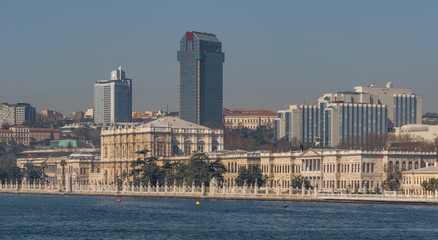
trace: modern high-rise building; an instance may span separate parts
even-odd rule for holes
[[[334,93],[328,93],[319,98],[317,105],[292,105],[287,109],[278,111],[278,118],[274,123],[276,139],[284,138],[291,140],[295,139],[304,144],[318,144],[322,147],[334,147],[341,143],[357,144],[376,135],[381,135],[385,134],[394,127],[414,123],[420,123],[421,119],[421,96],[413,95],[411,89],[401,89],[393,88],[392,83],[388,83],[385,88],[378,88],[373,85],[369,87],[355,87],[355,91]]]
[[[28,103],[21,103],[13,104],[3,103],[0,107],[0,124],[7,124],[11,125],[22,124],[26,122],[35,122],[36,115],[36,111],[34,107],[33,107]]]
[[[215,128],[219,127],[222,123],[223,89],[223,68],[224,56],[221,43],[215,34],[196,32],[186,32],[180,42],[180,51],[177,52],[177,59],[179,62],[179,113],[181,119],[202,125]]]
[[[132,122],[132,79],[125,78],[125,73],[120,66],[119,68],[111,72],[110,80],[101,80],[95,83],[94,88],[94,122],[100,124],[108,124],[124,122]]]
[[[383,104],[387,106],[388,110],[389,127],[400,127],[407,124],[421,124],[422,118],[422,97],[412,93],[412,89],[394,88],[392,83],[388,82],[385,88],[377,87],[373,84],[369,86],[358,86],[354,87],[355,92],[367,93],[376,97],[379,102],[375,104]]]

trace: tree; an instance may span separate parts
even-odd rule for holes
[[[29,183],[31,183],[35,184],[38,179],[38,181],[41,179],[42,173],[41,167],[38,167],[32,164],[26,164],[25,167],[25,174]]]
[[[431,178],[428,180],[426,180],[421,183],[421,185],[426,191],[430,191],[433,192],[438,190],[438,178]]]
[[[62,159],[60,163],[60,164],[62,167],[62,181],[61,179],[62,186],[65,186],[65,166],[67,165],[67,161],[64,159]]]
[[[165,176],[165,174],[159,166],[154,162],[158,159],[154,156],[148,157],[145,156],[150,152],[147,148],[140,151],[137,151],[136,154],[142,154],[144,158],[138,158],[130,163],[132,168],[130,175],[133,176],[134,183],[137,184],[141,183],[146,184],[150,181],[152,185],[156,184],[157,180],[162,183]]]
[[[248,168],[242,166],[239,170],[239,174],[237,178],[236,179],[236,184],[239,186],[243,186],[246,180],[247,185],[253,185],[257,184],[257,186],[261,186],[265,184],[267,180],[267,176],[262,174],[262,172],[259,166],[255,165],[249,165]]]
[[[135,184],[141,183],[145,184],[150,181],[154,186],[157,180],[161,183],[164,183],[165,181],[172,182],[176,180],[177,184],[182,184],[185,179],[187,185],[190,185],[194,181],[197,186],[199,186],[203,183],[208,187],[210,181],[213,177],[220,182],[223,182],[223,175],[226,170],[225,166],[218,160],[210,162],[207,155],[205,153],[195,152],[187,162],[179,162],[171,163],[167,162],[160,166],[155,163],[156,157],[140,158],[131,162],[132,169],[130,174],[133,176]],[[146,155],[147,151],[143,150],[136,153]]]
[[[208,170],[207,161],[208,161],[208,157],[205,153],[195,152],[188,161],[187,166],[184,167],[185,172],[184,173],[184,177],[187,182],[185,183],[191,183],[194,181],[197,186],[200,186],[203,182],[207,187],[209,184],[211,174]]]
[[[302,189],[303,183],[306,190],[310,189],[308,188],[313,189],[313,186],[311,186],[310,181],[306,178],[301,175],[296,175],[292,180],[292,186],[293,188]]]
[[[395,172],[393,173],[389,173],[387,174],[387,178],[386,180],[382,182],[382,187],[387,190],[392,191],[396,191],[400,190],[401,186],[401,182],[402,174],[399,172]]]
[[[272,128],[268,128],[265,126],[260,126],[255,130],[244,128],[236,128],[238,129],[225,128],[224,133],[224,148],[228,150],[234,150],[238,149],[247,151],[266,150],[277,152],[280,151],[287,151],[296,150],[300,149],[300,145],[299,141],[295,138],[290,141],[287,139],[274,139],[274,132]],[[304,144],[307,148],[313,146],[310,144]]]
[[[48,167],[46,161],[45,161],[41,163],[41,169],[42,177],[41,177],[43,181],[44,184],[45,182],[45,169]]]
[[[226,171],[226,169],[224,165],[219,161],[221,160],[216,160],[212,162],[209,162],[207,166],[209,174],[209,179],[215,178],[218,182],[223,182],[223,175]]]
[[[165,171],[155,163],[150,163],[152,164],[147,164],[142,167],[142,173],[141,182],[144,184],[148,184],[149,181],[153,186],[159,187],[157,186],[156,185],[157,181],[162,184],[165,182]]]

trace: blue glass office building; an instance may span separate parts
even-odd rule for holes
[[[197,32],[186,32],[180,42],[180,51],[177,52],[177,59],[179,62],[179,113],[181,119],[202,125],[215,128],[219,127],[222,123],[223,93],[223,69],[224,55],[220,41],[214,34]]]
[[[397,94],[393,96],[394,107],[393,105],[394,112],[393,110],[394,115],[393,119],[394,127],[400,127],[407,124],[417,123],[417,96],[413,95],[399,94]]]

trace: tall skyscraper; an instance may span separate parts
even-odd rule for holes
[[[180,42],[180,51],[177,52],[177,59],[179,62],[179,113],[181,119],[202,125],[215,128],[219,127],[222,123],[223,93],[223,69],[224,55],[220,41],[214,34],[197,32],[186,32]]]
[[[94,88],[94,113],[95,123],[107,123],[132,122],[132,79],[125,78],[125,73],[120,66],[118,69],[111,72],[110,80],[101,80],[95,83]]]

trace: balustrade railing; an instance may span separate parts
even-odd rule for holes
[[[230,197],[258,197],[262,198],[271,197],[281,198],[290,197],[301,197],[323,199],[338,199],[379,200],[434,201],[438,202],[438,195],[406,195],[394,192],[382,194],[344,193],[330,193],[320,192],[316,189],[310,190],[300,189],[263,186],[230,186],[221,186],[213,179],[208,186],[203,185],[197,186],[193,183],[190,185],[180,184],[182,185],[172,185],[156,183],[153,186],[150,182],[146,185],[135,185],[125,182],[120,185],[114,184],[98,184],[98,183],[82,185],[77,182],[73,182],[71,186],[67,187],[59,184],[49,184],[22,182],[21,183],[9,181],[5,182],[0,182],[0,192],[27,192],[58,193],[99,194],[142,195],[147,195],[190,196]]]

